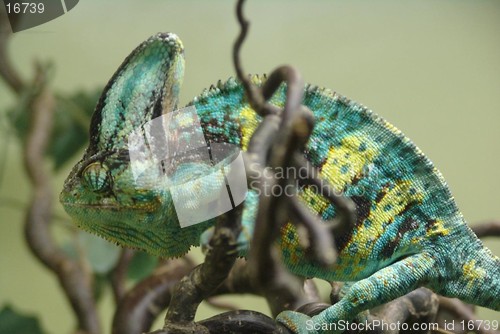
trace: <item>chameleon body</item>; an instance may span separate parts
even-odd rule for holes
[[[315,277],[331,281],[357,281],[339,302],[312,318],[290,311],[282,312],[277,319],[298,333],[336,332],[329,324],[351,319],[360,312],[397,298],[420,286],[426,286],[440,294],[500,311],[500,259],[492,254],[467,226],[441,174],[418,148],[396,128],[364,107],[326,89],[305,85],[303,102],[314,114],[316,122],[313,133],[306,147],[305,156],[335,188],[353,200],[356,205],[357,221],[355,228],[347,234],[335,238],[341,253],[332,268],[323,268],[310,261],[299,243],[296,228],[290,223],[282,228],[279,243],[284,263],[293,273],[306,277]],[[138,248],[162,257],[182,256],[193,245],[199,245],[201,233],[214,224],[212,220],[184,228],[179,226],[167,184],[157,187],[142,188],[135,183],[130,170],[130,161],[127,151],[127,135],[150,120],[176,109],[184,65],[182,42],[173,34],[157,34],[141,44],[123,63],[106,87],[93,115],[90,130],[90,143],[82,159],[73,169],[66,181],[60,199],[65,209],[81,228],[128,247]],[[248,105],[242,85],[234,78],[207,89],[189,104],[195,107],[207,141],[231,143],[245,150],[253,133],[261,119]],[[305,187],[300,196],[310,209],[326,220],[335,217],[335,208],[323,197]],[[251,237],[258,200],[254,191],[249,191],[246,199],[243,220],[244,231],[240,237],[243,250]],[[207,166],[186,163],[173,174],[173,178],[204,172]],[[282,87],[269,101],[280,108],[284,105],[286,88]],[[251,80],[259,86],[265,79],[254,75]]]

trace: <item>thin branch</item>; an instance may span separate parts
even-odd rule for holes
[[[480,238],[491,237],[499,237],[500,235],[500,221],[489,221],[491,222],[486,222],[478,224],[473,226],[472,229],[476,235]]]
[[[302,104],[304,84],[298,71],[291,66],[281,66],[271,73],[261,88],[253,85],[242,69],[240,57],[241,48],[248,32],[249,23],[245,18],[243,12],[244,0],[239,0],[236,11],[241,30],[233,49],[233,60],[237,76],[242,83],[250,106],[260,115],[264,117],[251,139],[247,151],[244,155],[249,179],[253,185],[256,177],[259,189],[272,189],[276,186],[283,190],[290,186],[294,187],[293,180],[255,172],[268,167],[274,168],[301,167],[294,164],[295,152],[302,152],[312,132],[313,124],[313,114]],[[296,215],[289,215],[290,198],[286,196],[260,196],[255,228],[250,250],[249,265],[254,284],[268,299],[274,301],[270,305],[274,315],[285,309],[294,309],[306,302],[303,287],[303,281],[292,275],[284,268],[274,242],[279,236],[280,230],[290,219],[298,225],[304,225],[309,235],[315,260],[324,266],[334,262],[336,255],[332,236],[315,216],[309,214],[303,203],[298,201],[292,202]],[[284,110],[273,106],[267,102],[282,84],[286,84],[286,98]]]
[[[420,288],[381,306],[369,311],[370,314],[368,318],[374,323],[380,324],[382,321],[389,324],[404,323],[409,324],[409,328],[413,328],[413,324],[427,324],[434,323],[437,315],[439,303],[437,295],[430,290],[425,288]],[[420,330],[415,330],[412,332],[417,333],[426,334],[429,330],[426,326],[422,326]]]
[[[25,86],[20,77],[18,73],[12,65],[8,56],[8,45],[11,33],[11,29],[9,24],[8,19],[3,6],[0,6],[0,77],[2,77],[8,86],[18,95],[20,95]]]
[[[27,174],[33,186],[33,197],[26,216],[25,229],[25,237],[32,252],[41,262],[56,274],[69,300],[78,320],[78,330],[88,333],[95,334],[100,333],[100,325],[92,290],[92,279],[80,265],[68,257],[63,252],[56,244],[49,230],[52,214],[52,191],[50,183],[50,174],[45,166],[44,153],[51,135],[55,99],[47,88],[43,70],[39,66],[34,84],[39,87],[39,93],[34,99],[31,105],[30,126],[24,150],[24,163]]]
[[[279,313],[284,307],[282,300],[274,298],[270,295],[266,295],[266,291],[260,290],[258,288],[255,284],[251,275],[250,275],[248,262],[240,257],[236,262],[229,274],[227,279],[214,291],[212,296],[215,296],[227,294],[252,294],[266,297],[270,308],[273,314]],[[303,287],[304,293],[304,297],[307,302],[316,302],[320,300],[319,291],[314,281],[310,279],[304,281]]]
[[[117,306],[126,294],[126,288],[125,286],[128,268],[134,254],[134,250],[124,248],[121,252],[120,256],[115,266],[111,272],[111,284],[115,303]]]
[[[250,275],[248,269],[248,265],[247,261],[241,258],[238,258],[232,268],[227,277],[221,285],[215,290],[213,292],[211,296],[215,296],[227,294],[244,294],[248,293],[258,295],[263,295],[252,284]]]
[[[262,171],[266,166],[275,167],[284,167],[289,166],[301,170],[305,168],[309,173],[302,183],[320,185],[320,194],[325,196],[337,208],[338,214],[336,219],[326,224],[309,212],[307,208],[301,208],[304,204],[299,201],[293,202],[294,214],[290,217],[294,223],[302,225],[306,228],[311,239],[310,245],[313,245],[313,253],[317,261],[323,265],[328,265],[334,262],[336,254],[332,234],[341,235],[351,230],[356,220],[354,203],[346,197],[336,194],[326,180],[317,179],[318,172],[304,158],[302,153],[312,131],[314,121],[312,111],[301,105],[304,89],[304,85],[300,75],[297,70],[289,66],[282,66],[273,71],[264,83],[261,89],[252,84],[244,72],[241,66],[240,54],[242,45],[248,33],[249,21],[244,17],[243,10],[244,0],[240,0],[237,5],[237,17],[241,29],[233,49],[233,59],[237,76],[242,82],[250,105],[261,115],[266,115],[256,130],[250,141],[245,159],[249,179],[252,180],[251,184],[255,185],[255,177],[261,187],[273,187],[274,180],[259,179],[254,175],[262,175]],[[286,100],[284,110],[277,110],[267,102],[282,84],[286,84]],[[268,162],[268,157],[275,157],[287,149],[286,166],[284,160],[280,161]],[[288,156],[292,156],[296,159],[288,161]],[[278,230],[282,225],[274,222]],[[270,108],[274,108],[272,113],[268,112]],[[326,233],[327,228],[331,229],[330,233]],[[271,257],[265,257],[268,263]],[[290,141],[294,142],[290,149]],[[263,234],[256,228],[257,233]],[[266,253],[261,249],[261,254]]]
[[[135,286],[122,298],[114,315],[112,329],[112,334],[131,334],[144,333],[149,331],[155,319],[163,310],[167,308],[171,301],[174,288],[181,278],[188,274],[193,269],[194,263],[187,257],[183,258],[168,260],[150,275]]]
[[[199,322],[212,333],[228,333],[249,334],[262,333],[285,334],[292,334],[289,330],[276,324],[274,320],[259,312],[242,310],[244,311],[227,312],[201,321]]]
[[[271,310],[275,314],[285,309],[295,308],[307,302],[303,292],[303,281],[292,275],[284,268],[274,242],[278,238],[280,229],[289,221],[289,196],[260,196],[253,238],[251,243],[249,261],[250,268],[254,270],[253,275],[256,284],[264,291],[267,297],[277,301],[279,308]],[[297,148],[297,144],[301,142],[299,138],[301,131],[297,131],[297,127],[303,126],[302,122],[298,121],[290,126],[282,127],[272,150],[270,166],[274,168],[279,167],[285,168],[289,166],[294,153]],[[285,189],[292,179],[269,177],[264,174],[261,182],[263,189],[272,189],[276,186]]]
[[[264,100],[258,89],[252,85],[248,77],[244,73],[239,56],[241,52],[241,48],[245,39],[247,35],[249,26],[249,22],[244,18],[243,10],[244,0],[240,0],[237,4],[236,15],[241,28],[240,33],[235,42],[233,48],[233,62],[238,78],[242,83],[249,99],[249,102],[252,107],[259,115],[264,116],[267,114],[264,110]]]
[[[275,168],[300,167],[294,159],[296,152],[303,152],[306,143],[311,135],[314,122],[312,112],[302,105],[304,86],[301,76],[297,70],[289,66],[281,66],[271,73],[260,89],[251,83],[241,67],[240,53],[242,45],[247,35],[249,24],[243,13],[243,0],[239,0],[236,11],[241,30],[233,48],[233,60],[238,78],[242,81],[249,104],[258,114],[264,117],[251,139],[245,157],[246,165],[250,179],[257,178],[259,189],[273,189],[275,185],[285,190],[289,186],[294,186],[293,180],[266,175],[266,173],[253,173],[268,167]],[[332,236],[318,217],[311,215],[300,201],[292,201],[295,215],[289,215],[290,198],[286,196],[260,196],[256,224],[250,251],[249,262],[256,286],[264,291],[267,298],[276,301],[271,307],[274,314],[284,309],[295,308],[304,303],[303,282],[289,273],[282,265],[274,241],[278,238],[280,229],[292,218],[293,222],[306,228],[310,238],[315,260],[324,266],[335,262],[336,253]],[[286,101],[283,111],[267,102],[282,84],[286,84]]]
[[[165,325],[163,330],[154,332],[155,333],[181,333],[185,332],[208,333],[206,328],[194,322],[194,318],[198,307],[201,302],[212,294],[216,289],[227,277],[238,255],[237,246],[237,238],[241,230],[241,213],[244,206],[240,205],[227,213],[217,218],[217,222],[213,236],[210,242],[210,247],[205,258],[205,262],[193,269],[189,275],[181,280],[176,286],[173,297],[165,318]]]
[[[36,92],[30,104],[30,127],[23,152],[25,169],[33,188],[33,196],[27,211],[25,223],[25,237],[32,252],[41,262],[56,274],[63,288],[78,319],[78,331],[95,334],[100,333],[100,327],[92,291],[92,279],[80,265],[69,258],[58,248],[49,231],[52,215],[52,191],[50,183],[50,174],[45,166],[45,162],[43,157],[51,135],[55,101],[53,96],[47,87],[46,71],[38,64],[33,85]],[[3,10],[0,14],[0,76],[18,96],[25,86],[9,60],[7,47],[9,34],[5,28],[7,23]]]

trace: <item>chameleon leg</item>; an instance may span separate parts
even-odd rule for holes
[[[313,317],[309,317],[299,313],[291,311],[285,311],[279,314],[277,320],[284,324],[298,334],[313,333],[342,333],[343,329],[339,326],[346,323],[345,321],[353,319],[358,313],[390,301],[412,291],[430,278],[432,281],[433,269],[435,262],[430,255],[423,253],[408,257],[378,271],[369,277],[361,280],[353,284],[351,288],[339,302]]]

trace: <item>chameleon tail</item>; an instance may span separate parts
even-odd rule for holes
[[[500,258],[496,256],[487,248],[483,245],[481,241],[474,236],[475,240],[464,247],[461,254],[456,254],[456,258],[460,259],[455,265],[456,278],[449,281],[443,289],[442,293],[450,297],[456,297],[466,302],[489,308],[500,312]]]

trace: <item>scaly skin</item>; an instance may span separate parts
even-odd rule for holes
[[[333,268],[323,268],[308,260],[299,244],[297,231],[291,223],[282,228],[279,242],[285,264],[294,273],[302,276],[341,281],[356,281],[341,301],[313,318],[289,311],[281,313],[277,319],[298,333],[328,332],[324,326],[352,318],[358,313],[401,296],[420,286],[426,286],[441,294],[500,311],[500,259],[486,249],[465,223],[441,174],[414,144],[393,126],[364,107],[328,90],[306,85],[303,104],[313,111],[317,123],[304,155],[333,186],[355,202],[358,216],[356,227],[346,235],[335,237],[341,251]],[[167,181],[153,187],[142,187],[133,180],[127,148],[130,133],[152,119],[176,109],[184,66],[182,42],[173,34],[157,34],[140,45],[125,61],[107,85],[97,106],[90,127],[91,140],[82,160],[74,167],[65,183],[60,199],[66,211],[81,228],[128,247],[138,248],[162,257],[182,256],[192,245],[199,245],[200,235],[213,224],[212,220],[184,228],[179,227]],[[232,78],[205,91],[188,105],[195,106],[207,141],[233,143],[244,151],[261,118],[248,106],[241,84]],[[240,237],[243,254],[251,237],[258,198],[254,190],[248,192],[243,217],[244,232]],[[335,217],[335,208],[324,198],[306,187],[300,196],[314,212],[326,219]],[[210,168],[202,163],[181,165],[172,175],[170,183],[206,173]],[[282,108],[285,101],[285,88],[281,87],[270,102]],[[266,79],[253,76],[252,81],[259,86]]]

